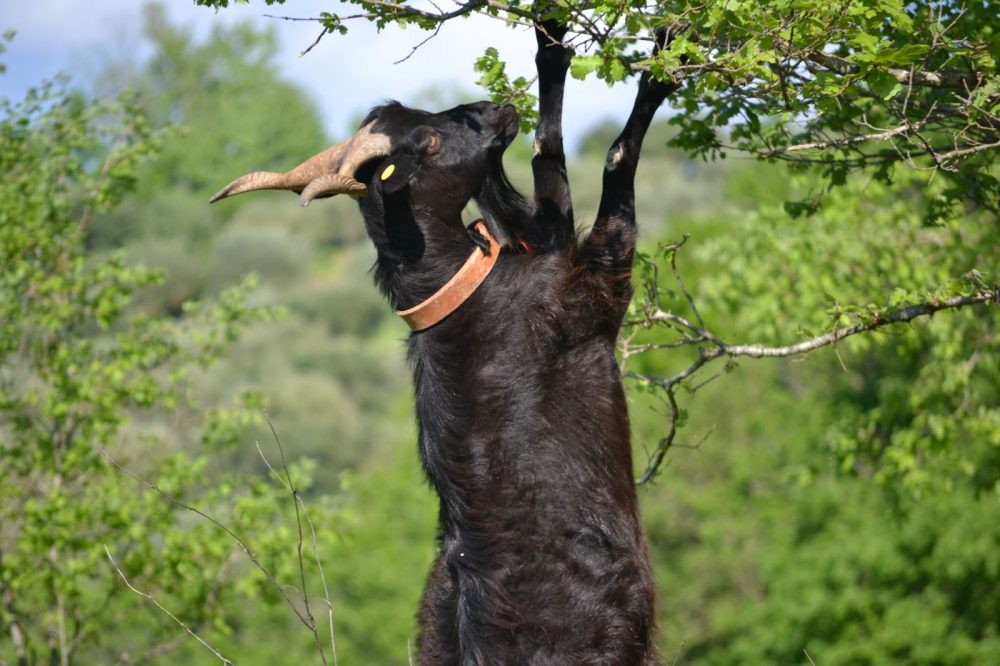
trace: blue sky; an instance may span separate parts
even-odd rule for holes
[[[268,6],[261,0],[252,0],[249,5],[235,5],[219,12],[195,5],[193,0],[170,0],[165,4],[172,20],[191,27],[196,34],[206,34],[214,23],[244,20],[276,26],[280,41],[279,66],[289,79],[302,85],[319,105],[332,139],[339,139],[350,131],[353,120],[372,106],[388,98],[428,106],[427,90],[466,91],[481,98],[472,64],[488,45],[497,47],[508,62],[508,73],[533,77],[534,35],[527,29],[510,30],[500,21],[481,17],[449,22],[438,35],[403,63],[395,64],[429,34],[415,29],[388,28],[379,36],[370,25],[353,24],[348,36],[328,36],[304,58],[297,55],[314,40],[320,29],[316,24],[273,20],[263,15],[316,16],[322,11],[336,11],[342,5],[328,0],[288,0],[285,5]],[[63,71],[79,81],[97,72],[109,58],[142,57],[143,50],[138,34],[142,3],[137,0],[0,0],[0,30],[17,29],[17,38],[1,58],[9,71],[0,77],[0,96],[18,99],[26,87]],[[568,146],[572,149],[586,130],[608,116],[624,120],[630,107],[635,84],[608,89],[603,82],[592,80],[569,82],[564,120]]]

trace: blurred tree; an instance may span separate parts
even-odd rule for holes
[[[305,258],[304,239],[290,237],[288,232],[233,230],[220,239],[226,220],[245,202],[219,209],[204,205],[208,196],[220,186],[219,174],[234,172],[249,164],[268,169],[283,169],[327,142],[314,105],[301,90],[281,78],[273,63],[276,47],[273,31],[260,30],[247,23],[215,28],[206,38],[196,40],[190,27],[170,23],[161,4],[144,6],[142,34],[152,51],[144,61],[107,63],[97,88],[105,90],[131,90],[153,124],[170,126],[170,139],[161,143],[159,159],[143,165],[134,194],[87,226],[88,247],[102,251],[126,246],[128,257],[165,268],[163,284],[142,290],[137,300],[149,314],[179,314],[182,302],[212,294],[253,270],[270,282],[281,267],[299,267]],[[277,234],[278,243],[269,243],[264,234]]]
[[[217,207],[206,206],[208,195],[223,184],[218,179],[252,164],[280,170],[326,144],[314,105],[300,89],[282,79],[274,64],[275,33],[246,23],[215,29],[199,37],[191,27],[170,22],[161,4],[145,8],[143,34],[152,51],[136,63],[109,63],[98,89],[113,90],[130,87],[148,115],[171,128],[158,159],[141,167],[136,191],[87,227],[89,249],[97,254],[123,248],[128,260],[154,265],[166,273],[162,281],[138,290],[132,306],[149,317],[180,316],[187,301],[212,297],[250,273],[260,281],[254,303],[287,303],[292,314],[279,325],[256,328],[235,345],[215,368],[200,375],[191,392],[208,403],[233,401],[243,390],[255,390],[265,399],[276,423],[299,454],[312,456],[326,472],[317,479],[317,492],[333,492],[339,470],[356,466],[374,453],[389,428],[374,405],[395,400],[404,388],[392,378],[403,370],[399,356],[384,353],[394,342],[371,338],[392,316],[370,285],[371,251],[359,252],[359,241],[366,240],[363,226],[353,216],[354,201],[334,201],[305,210],[289,208],[263,196]],[[255,449],[244,446],[217,455],[218,464],[234,472],[262,471]],[[250,424],[239,433],[245,443],[261,437],[259,424]],[[337,364],[316,358],[329,349],[340,350]],[[350,296],[350,302],[331,303],[330,293]],[[319,404],[333,405],[320,419],[314,418]],[[196,441],[196,432],[178,432],[184,442]],[[194,452],[190,445],[181,442],[176,449]]]
[[[162,4],[150,3],[143,8],[142,36],[152,49],[146,61],[107,64],[97,88],[114,92],[132,90],[153,124],[173,126],[172,137],[161,146],[159,159],[143,166],[137,196],[128,199],[120,212],[113,211],[90,230],[90,244],[96,247],[120,247],[131,238],[145,236],[186,238],[199,247],[242,203],[216,210],[201,205],[220,186],[219,175],[245,168],[284,170],[328,143],[315,106],[301,89],[282,79],[273,61],[277,47],[274,30],[260,30],[247,22],[215,27],[205,39],[197,40],[191,27],[170,23]]]
[[[144,418],[166,412],[177,420],[196,419],[202,410],[190,403],[190,377],[216,360],[242,327],[263,313],[245,306],[250,284],[224,291],[214,305],[186,304],[176,320],[127,312],[136,288],[159,281],[158,271],[127,265],[121,252],[98,258],[86,254],[84,238],[93,218],[112,209],[135,184],[144,159],[160,146],[160,138],[133,96],[90,102],[56,82],[32,89],[21,103],[0,100],[0,331],[0,613],[0,661],[19,664],[142,663],[175,648],[178,629],[164,613],[134,613],[136,600],[107,559],[112,554],[122,575],[159,600],[196,631],[228,631],[221,608],[238,593],[259,600],[279,596],[260,570],[233,566],[241,548],[209,521],[192,525],[188,513],[163,495],[221,513],[233,531],[256,541],[260,561],[282,577],[296,573],[293,532],[272,526],[292,502],[281,487],[255,481],[232,484],[207,470],[207,457],[177,455],[172,429],[143,428]],[[239,403],[210,410],[202,441],[209,450],[230,446],[238,429],[259,412],[251,395]],[[138,484],[133,474],[152,480]]]
[[[993,663],[1000,649],[998,577],[1000,494],[1000,380],[998,311],[990,307],[959,311],[839,341],[835,351],[815,352],[806,363],[746,367],[708,386],[702,372],[679,384],[676,442],[692,446],[719,425],[698,455],[673,455],[669,483],[652,490],[645,507],[664,607],[663,652],[700,664],[803,662],[803,648],[817,663],[936,664]],[[929,226],[922,212],[947,184],[911,171],[898,174],[893,187],[852,177],[819,212],[795,220],[776,201],[744,216],[741,225],[706,241],[680,260],[706,328],[725,340],[732,332],[773,350],[828,330],[876,320],[932,293],[939,304],[957,293],[975,293],[983,272],[1000,271],[998,228],[989,211],[965,209],[941,225]],[[633,358],[635,375],[672,378],[700,355],[650,350]],[[675,283],[662,292],[662,310],[695,319],[684,291]],[[662,435],[662,423],[641,409],[633,411],[646,441]],[[639,405],[660,408],[661,389],[637,380]],[[809,190],[816,179],[803,175],[793,187]],[[628,345],[643,345],[642,332]],[[731,188],[748,181],[736,175]]]
[[[241,168],[285,170],[327,142],[315,105],[299,88],[282,79],[273,62],[277,47],[274,30],[261,30],[248,23],[238,23],[230,27],[215,26],[206,40],[195,44],[190,28],[168,22],[163,5],[152,3],[144,8],[143,33],[153,49],[153,56],[139,68],[136,78],[126,84],[137,91],[154,122],[179,124],[181,136],[166,144],[161,156],[143,180],[143,191],[157,191],[166,186],[183,186],[201,198],[219,189],[219,174],[229,173],[235,164]]]

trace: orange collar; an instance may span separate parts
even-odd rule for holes
[[[415,332],[426,329],[440,322],[462,305],[486,278],[494,266],[499,255],[499,244],[489,231],[484,221],[480,220],[473,225],[474,229],[488,240],[490,248],[489,255],[477,247],[459,270],[446,284],[425,300],[412,308],[396,312],[409,326]]]

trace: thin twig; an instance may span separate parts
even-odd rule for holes
[[[297,550],[299,567],[302,584],[302,594],[309,618],[313,620],[309,607],[309,599],[306,587],[304,559],[302,553],[303,538],[302,527],[302,519],[304,518],[310,532],[313,555],[320,578],[327,610],[327,615],[334,666],[338,666],[338,660],[335,640],[334,617],[333,605],[319,552],[315,526],[308,514],[307,508],[292,480],[286,461],[283,446],[274,425],[266,411],[264,415],[279,451],[284,480],[268,460],[258,442],[257,449],[263,461],[273,476],[287,488],[292,495],[295,504],[298,533]],[[314,622],[312,631],[322,656],[324,652],[320,646],[320,639]]]
[[[284,450],[279,437],[269,416],[265,410],[264,415],[278,448],[281,461],[281,466],[284,473],[288,488],[291,493],[295,510],[297,534],[296,550],[301,584],[301,596],[304,606],[305,614],[309,621],[309,627],[313,634],[323,662],[327,663],[325,654],[316,627],[316,623],[311,610],[304,563],[303,550],[303,536],[302,521],[299,504],[299,495],[292,479],[285,459]]]
[[[299,57],[303,57],[311,51],[318,45],[325,35],[329,33],[330,31],[328,27],[324,26],[314,41],[306,48],[298,54]]]
[[[230,528],[217,519],[194,506],[189,505],[179,500],[161,489],[155,484],[145,480],[123,468],[107,451],[103,449],[102,454],[106,461],[121,473],[136,482],[155,492],[173,505],[191,512],[206,520],[225,533],[240,546],[251,562],[265,576],[272,586],[280,595],[296,616],[307,628],[311,628],[309,623],[285,592],[285,587],[278,582],[270,571],[260,561],[247,542]]]
[[[127,659],[122,663],[143,663],[151,659],[156,659],[172,652],[184,639],[184,635],[179,635],[161,644],[152,646],[143,653],[137,657],[126,654]],[[204,617],[214,603],[221,589],[224,576],[234,560],[235,549],[222,563],[214,578],[209,594],[202,605],[202,620],[191,626],[197,627],[204,622]]]
[[[400,64],[408,60],[423,46],[436,37],[437,37],[443,25],[443,22],[437,24],[432,34],[422,40],[417,44],[411,48],[410,52],[404,57],[392,63],[396,65]]]
[[[151,595],[141,591],[134,587],[120,568],[115,561],[107,545],[105,543],[103,546],[109,560],[117,573],[124,583],[131,591],[153,603],[157,608],[169,617],[195,639],[218,658],[224,664],[232,666],[233,662],[221,654],[219,650],[211,645],[202,638],[198,634]]]
[[[659,469],[666,455],[673,444],[676,434],[680,411],[676,401],[676,397],[672,390],[667,390],[665,396],[670,409],[669,419],[670,419],[667,433],[658,443],[656,451],[647,464],[647,469],[637,481],[637,485],[643,485],[651,481]]]
[[[671,269],[676,282],[689,304],[698,322],[702,333],[706,332],[704,321],[698,310],[693,297],[687,289],[681,276],[676,264],[677,251],[687,242],[689,235],[685,234],[680,242],[672,245],[669,249],[669,254]]]

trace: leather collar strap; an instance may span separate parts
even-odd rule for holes
[[[462,305],[488,276],[495,264],[500,253],[499,244],[489,231],[484,221],[479,219],[472,227],[489,241],[489,255],[477,247],[459,270],[446,284],[425,300],[412,308],[396,312],[409,326],[415,332],[426,329],[440,322]]]

